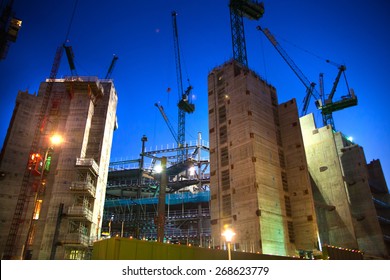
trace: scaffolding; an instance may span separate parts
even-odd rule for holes
[[[175,162],[178,147],[167,146],[148,151],[143,147],[141,158],[114,162],[110,164],[102,226],[102,236],[110,237],[117,236],[142,239],[157,240],[158,197],[160,189],[160,175],[157,170],[158,161],[164,156],[168,159],[166,172],[168,180],[166,189],[165,206],[165,219],[164,242],[171,243],[188,244],[205,247],[210,246],[211,239],[209,203],[210,199],[209,186],[210,181],[209,172],[209,152],[208,143],[202,140],[199,133],[197,141],[190,142],[183,147],[186,156],[184,161],[179,163]],[[147,140],[144,136],[143,143]]]

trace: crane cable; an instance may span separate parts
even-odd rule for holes
[[[279,36],[277,37],[281,39],[281,40],[291,45],[296,48],[313,56],[320,60],[322,60],[328,63],[332,63],[332,61],[321,56],[298,45],[290,41]]]
[[[342,65],[329,59],[327,59],[315,53],[297,45],[283,38],[281,38],[281,40],[295,47],[296,48],[313,56],[320,60],[322,60],[339,68]],[[350,90],[347,78],[345,72],[343,72],[343,76],[346,84],[347,91],[349,94]]]
[[[67,32],[66,35],[64,42],[65,44],[68,40],[68,39],[70,31],[73,21],[77,6],[78,2],[78,0],[76,0],[75,3],[71,17],[70,22],[68,26]]]

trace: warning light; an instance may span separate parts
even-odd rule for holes
[[[33,175],[40,175],[42,171],[43,163],[42,156],[38,153],[34,153],[32,154],[31,154],[28,165],[28,169],[32,171]]]

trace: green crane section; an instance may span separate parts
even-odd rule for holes
[[[322,111],[323,125],[331,125],[334,130],[336,130],[333,118],[333,112],[339,111],[357,105],[358,101],[353,89],[349,87],[346,77],[345,73],[346,67],[345,65],[339,65],[328,60],[326,62],[330,63],[336,66],[339,70],[332,87],[331,91],[327,97],[325,96],[323,86],[321,88],[320,92],[321,98],[321,102],[318,107]],[[343,75],[346,83],[347,91],[347,95],[341,96],[341,99],[337,101],[333,101],[334,96],[339,82],[341,77]],[[320,77],[320,85],[323,84],[323,75],[321,72]]]

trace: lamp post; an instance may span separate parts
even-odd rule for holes
[[[228,228],[222,233],[222,236],[224,236],[227,243],[228,251],[228,260],[231,260],[231,243],[233,236],[237,235],[236,234],[232,229]]]
[[[167,177],[166,170],[167,158],[162,156],[161,161],[161,171],[160,184],[160,188],[158,200],[157,219],[157,241],[161,243],[163,243],[164,239],[165,221],[165,201],[166,197]]]
[[[30,258],[29,253],[28,247],[33,234],[34,228],[33,223],[34,225],[34,220],[39,220],[39,214],[41,205],[39,205],[42,201],[40,197],[46,173],[45,173],[48,168],[47,164],[48,164],[49,153],[53,151],[54,146],[59,144],[63,141],[60,135],[55,134],[50,137],[50,145],[46,150],[43,159],[40,172],[38,184],[35,194],[34,199],[34,208],[29,223],[27,235],[25,243],[23,248],[21,257],[24,259]],[[51,161],[51,157],[49,161]]]

